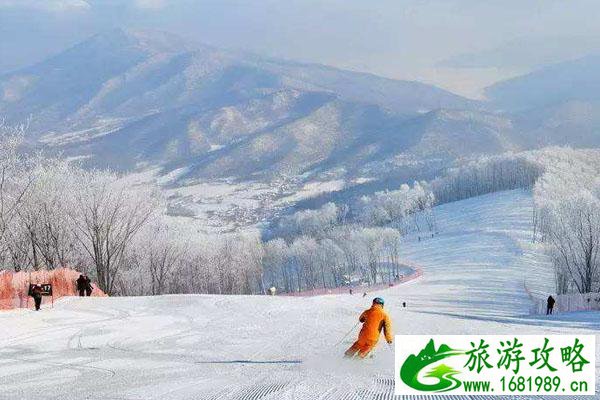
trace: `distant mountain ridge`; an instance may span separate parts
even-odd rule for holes
[[[511,87],[527,86],[528,76],[489,88],[493,103],[473,101],[432,86],[416,82],[400,81],[320,65],[280,60],[218,49],[207,45],[190,43],[165,32],[116,30],[95,36],[40,63],[0,77],[0,115],[15,123],[31,117],[31,141],[38,146],[86,161],[90,165],[125,170],[160,167],[166,172],[176,170],[181,180],[225,178],[253,179],[280,176],[387,176],[431,159],[438,169],[441,162],[484,154],[493,154],[546,144],[570,142],[563,130],[584,126],[585,136],[575,144],[595,145],[595,105],[540,109],[535,113],[518,113],[518,107],[510,107],[509,113],[497,113],[494,109],[510,102]],[[547,141],[538,140],[548,129],[551,133]],[[559,120],[565,115],[576,115],[574,119]]]
[[[500,108],[509,113],[521,134],[517,139],[518,144],[528,148],[549,145],[568,145],[576,147],[600,147],[600,54],[592,54],[575,60],[559,63],[545,67],[525,75],[492,85],[486,91],[487,96]]]
[[[392,142],[396,144],[393,151],[406,151],[411,143],[410,133],[401,128],[402,122],[423,113],[442,108],[477,110],[481,104],[435,87],[416,82],[396,81],[368,74],[345,71],[325,66],[272,59],[226,51],[207,46],[187,43],[168,33],[115,30],[92,38],[38,64],[0,77],[0,114],[16,122],[32,116],[32,132],[44,146],[60,150],[68,155],[88,156],[90,162],[128,169],[148,165],[188,165],[200,176],[244,175],[268,172],[297,174],[325,164],[333,167],[333,161],[368,157],[380,150],[361,148],[361,145],[379,147]],[[349,151],[343,155],[339,148]]]
[[[525,75],[497,83],[486,89],[486,95],[499,106],[507,110],[524,110],[550,106],[570,101],[600,101],[600,54],[593,54],[585,57],[544,67]]]

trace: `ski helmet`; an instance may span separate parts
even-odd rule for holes
[[[373,301],[373,303],[377,304],[384,305],[384,299],[380,297],[376,297]]]

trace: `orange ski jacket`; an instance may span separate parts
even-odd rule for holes
[[[391,325],[391,321],[387,313],[383,309],[382,305],[378,304],[373,304],[371,308],[363,312],[358,320],[363,324],[359,334],[359,340],[367,340],[377,342],[379,338],[381,330],[383,330],[386,340],[390,344],[392,341],[393,337]]]

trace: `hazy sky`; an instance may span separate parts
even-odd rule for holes
[[[579,56],[600,48],[600,26],[597,22],[600,12],[600,0],[264,0],[0,0],[0,72],[26,65],[65,48],[95,33],[117,27],[146,28],[165,30],[217,46],[250,50],[257,53],[306,61],[311,61],[403,79],[414,79],[437,84],[463,94],[476,96],[481,87],[497,79],[525,71],[532,66]]]

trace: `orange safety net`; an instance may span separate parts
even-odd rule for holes
[[[66,296],[77,296],[76,281],[81,274],[74,270],[66,268],[61,268],[53,270],[23,271],[18,272],[8,271],[0,271],[0,310],[7,309],[33,307],[33,301],[28,295],[29,284],[44,284],[48,283],[52,284],[53,292],[53,298],[44,295],[42,304],[48,303],[59,298]],[[93,283],[92,284],[93,289],[92,296],[99,297],[108,296]]]

